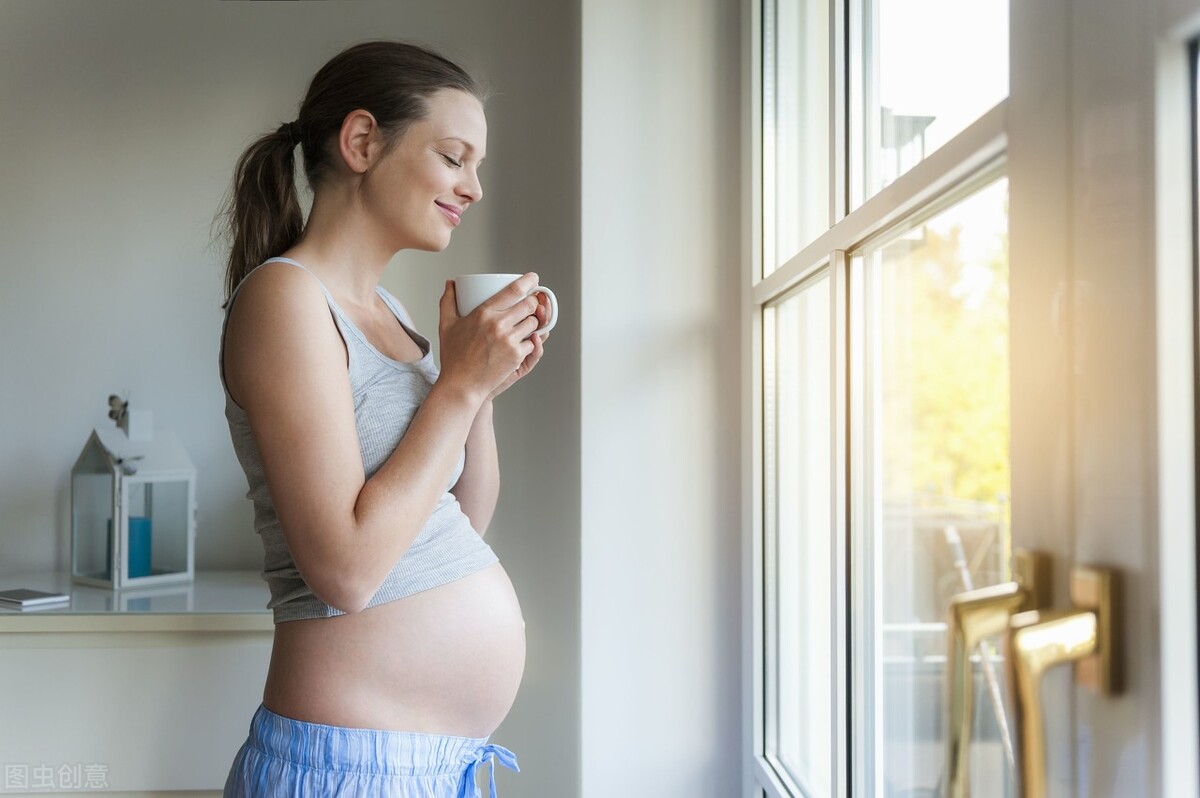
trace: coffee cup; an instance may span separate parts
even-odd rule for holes
[[[518,274],[487,273],[465,275],[454,278],[458,315],[466,316],[487,300],[522,276]],[[550,313],[547,322],[534,332],[541,333],[549,332],[557,323],[558,307],[556,296],[552,290],[543,286],[537,286],[526,294],[527,297],[537,293],[545,294],[549,301]]]

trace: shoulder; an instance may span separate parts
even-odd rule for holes
[[[286,263],[275,262],[265,264],[252,271],[241,283],[230,300],[228,336],[230,346],[248,338],[259,341],[277,334],[286,339],[307,335],[317,329],[334,327],[326,294],[318,279],[306,270]]]
[[[285,312],[303,310],[307,307],[325,308],[327,303],[323,289],[316,277],[304,269],[284,262],[271,262],[259,266],[244,278],[231,298],[229,311],[231,315],[248,315],[247,310],[262,312],[273,310]]]
[[[231,299],[224,355],[226,376],[231,395],[244,397],[266,378],[276,376],[281,369],[306,369],[345,368],[347,354],[331,313],[325,293],[318,280],[309,272],[286,263],[270,263],[259,267],[244,279]]]

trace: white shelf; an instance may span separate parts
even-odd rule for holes
[[[21,610],[0,607],[0,632],[66,632],[143,631],[147,632],[196,631],[268,631],[273,629],[272,613],[266,607],[269,600],[268,587],[257,571],[197,571],[192,582],[119,590],[72,584],[69,573],[47,572],[0,577],[0,590],[22,587],[63,593],[70,596],[69,602],[48,607]]]

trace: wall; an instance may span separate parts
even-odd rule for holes
[[[423,329],[436,338],[436,303],[444,278],[469,271],[536,269],[561,298],[563,314],[539,371],[496,403],[505,484],[489,540],[505,563],[522,601],[529,635],[529,663],[517,704],[495,738],[521,754],[522,775],[498,774],[523,796],[564,796],[579,779],[579,360],[579,21],[577,4],[472,0],[448,9],[439,2],[272,3],[11,0],[0,5],[0,217],[0,407],[0,576],[68,566],[69,470],[93,425],[107,423],[106,395],[119,391],[179,434],[198,468],[198,567],[255,568],[261,564],[261,545],[252,531],[245,482],[230,447],[216,369],[223,251],[211,243],[210,226],[240,152],[256,136],[293,118],[313,71],[349,42],[376,37],[408,38],[432,44],[491,82],[489,159],[482,172],[486,195],[444,254],[399,256],[384,283],[407,303]]]
[[[646,3],[639,0],[583,0],[582,276],[582,567],[582,773],[584,798],[738,795],[741,775],[740,632],[739,306],[741,266],[739,227],[743,200],[739,196],[739,4],[709,0]]]

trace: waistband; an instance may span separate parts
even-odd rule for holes
[[[250,744],[262,752],[306,767],[376,775],[425,776],[465,774],[460,798],[473,798],[479,795],[474,774],[480,764],[491,763],[491,796],[495,798],[495,760],[512,770],[519,772],[515,755],[507,749],[487,742],[488,738],[476,738],[344,727],[306,722],[281,716],[260,705],[253,716],[250,727]]]

